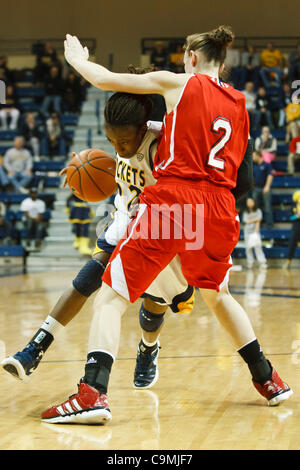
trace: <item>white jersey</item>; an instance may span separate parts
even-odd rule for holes
[[[148,129],[140,146],[135,156],[129,159],[121,158],[117,153],[116,171],[115,178],[118,188],[118,192],[114,203],[117,209],[125,212],[129,211],[132,201],[143,191],[146,186],[153,185],[156,181],[152,174],[153,162],[157,147],[157,138],[159,131],[154,125],[154,123],[150,121],[147,123]]]
[[[112,245],[116,245],[125,232],[128,225],[131,219],[129,212],[132,202],[144,189],[147,186],[155,184],[156,180],[152,175],[153,161],[157,147],[157,139],[162,123],[158,122],[148,121],[147,125],[148,129],[140,146],[135,156],[128,159],[123,158],[116,154],[116,171],[115,178],[118,188],[118,192],[115,197],[114,204],[117,210],[114,213],[114,224],[110,226],[106,233],[107,242]]]

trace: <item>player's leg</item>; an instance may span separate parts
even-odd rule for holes
[[[47,422],[56,423],[70,423],[103,424],[111,419],[111,414],[108,406],[107,395],[107,390],[111,369],[118,352],[121,328],[121,319],[128,306],[129,301],[122,297],[107,285],[103,284],[101,289],[95,298],[94,305],[94,313],[90,329],[87,358],[84,371],[84,375],[79,384],[78,393],[74,395],[60,405],[51,407],[42,414],[42,420]]]
[[[81,422],[91,423],[104,422],[111,418],[106,395],[112,366],[118,352],[121,327],[121,319],[130,302],[134,302],[142,295],[157,276],[170,262],[174,256],[173,252],[166,250],[161,251],[151,249],[152,241],[146,238],[142,239],[147,247],[143,250],[140,242],[141,238],[135,236],[138,222],[145,213],[147,207],[143,208],[129,226],[127,238],[119,242],[111,258],[103,277],[103,285],[94,302],[94,313],[89,336],[88,352],[84,376],[79,386],[78,393],[62,404],[51,408],[42,414],[42,420],[53,423],[70,422],[76,423]],[[159,244],[159,241],[155,240],[154,244]],[[144,223],[148,223],[148,218]]]
[[[182,269],[179,257],[175,256],[165,269],[161,272],[147,290],[144,301],[140,308],[139,317],[140,324],[142,331],[142,337],[138,347],[135,372],[134,373],[134,387],[140,389],[150,388],[157,382],[159,374],[158,369],[158,357],[160,346],[158,341],[160,332],[164,323],[164,316],[168,305],[174,313],[181,314],[188,314],[192,311],[194,304],[194,288],[188,285],[182,273]]]
[[[277,405],[281,402],[289,398],[293,392],[290,389],[287,384],[283,383],[269,361],[265,358],[264,354],[256,337],[250,321],[246,313],[239,303],[233,298],[229,292],[227,283],[219,291],[204,289],[200,289],[204,301],[214,314],[231,338],[240,355],[247,364],[250,371],[255,388],[268,400],[268,404],[272,406]]]
[[[164,316],[168,306],[165,304],[161,304],[156,302],[147,296],[141,305],[139,313],[139,321],[142,332],[142,336],[138,346],[135,371],[134,372],[134,387],[138,389],[147,389],[152,387],[157,381],[159,376],[158,365],[157,364],[160,346],[159,341],[159,336],[164,323]]]
[[[15,354],[4,359],[1,364],[3,368],[13,376],[21,380],[27,380],[29,376],[38,366],[43,356],[53,341],[55,336],[79,313],[89,296],[101,287],[102,281],[102,276],[111,253],[103,251],[97,250],[93,257],[87,262],[79,272],[73,281],[73,285],[64,292],[40,327],[23,350]]]

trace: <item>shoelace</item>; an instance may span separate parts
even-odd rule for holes
[[[153,361],[158,350],[158,348],[154,350],[153,353],[149,354],[139,351],[138,357],[137,360],[137,365],[136,372],[138,373],[142,373],[148,370],[149,366]]]
[[[39,351],[34,345],[30,344],[21,352],[19,351],[15,356],[20,358],[22,361],[31,362],[34,360],[36,360],[39,354]]]

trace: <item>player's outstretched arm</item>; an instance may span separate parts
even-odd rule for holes
[[[87,48],[82,46],[77,37],[67,34],[64,43],[65,53],[65,57],[68,63],[82,75],[85,79],[96,87],[106,90],[133,93],[155,93],[164,95],[168,91],[182,86],[186,80],[186,74],[176,74],[171,72],[165,71],[152,72],[147,74],[135,75],[137,74],[115,73],[110,71],[101,65],[88,61],[89,54]]]

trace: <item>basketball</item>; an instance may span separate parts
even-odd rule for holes
[[[85,149],[75,156],[72,159],[68,165],[66,174],[67,178],[67,182],[73,194],[82,200],[89,202],[99,202],[104,200],[111,196],[116,191],[117,187],[115,180],[115,161],[110,155],[99,149]]]

